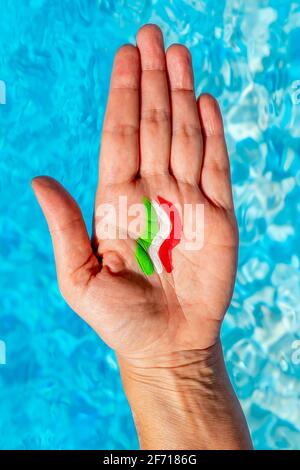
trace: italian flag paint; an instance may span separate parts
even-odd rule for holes
[[[146,212],[146,225],[145,230],[141,237],[137,240],[135,254],[137,262],[144,273],[149,276],[156,272],[160,274],[165,270],[168,274],[173,270],[172,261],[172,251],[179,242],[181,237],[182,227],[179,213],[174,205],[158,195],[157,200],[150,201],[146,196],[143,200]]]

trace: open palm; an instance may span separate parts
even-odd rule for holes
[[[146,25],[137,34],[137,47],[126,45],[117,52],[114,65],[101,145],[99,186],[97,191],[95,210],[105,202],[117,207],[120,197],[126,196],[129,204],[141,203],[144,197],[154,200],[159,196],[184,209],[185,204],[191,204],[193,210],[199,203],[204,206],[203,246],[195,250],[187,250],[182,239],[172,252],[173,269],[171,273],[164,272],[146,276],[135,259],[135,240],[129,232],[126,239],[105,239],[95,230],[93,242],[89,239],[79,207],[59,183],[49,177],[39,177],[34,180],[33,187],[47,219],[53,240],[59,284],[63,295],[71,307],[94,328],[103,339],[120,354],[129,357],[144,357],[177,351],[208,348],[216,343],[222,320],[230,301],[235,277],[238,238],[232,200],[229,166],[221,116],[216,102],[210,95],[203,95],[196,101],[194,91],[192,66],[189,52],[184,46],[172,45],[165,54],[161,32],[154,25]],[[184,239],[193,228],[183,227]]]

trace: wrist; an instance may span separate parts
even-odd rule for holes
[[[197,389],[208,386],[213,386],[216,379],[220,380],[220,365],[223,365],[222,350],[219,342],[212,347],[202,350],[194,350],[180,351],[164,354],[151,355],[151,357],[140,357],[128,358],[118,354],[118,360],[122,377],[123,380],[129,389],[139,387],[144,387],[157,394],[159,390],[169,392],[170,400],[173,395],[182,390],[189,391],[196,387]]]
[[[124,388],[132,410],[142,448],[155,449],[188,449],[251,448],[251,443],[243,415],[229,381],[223,359],[222,349],[219,342],[214,346],[205,350],[184,351],[148,358],[130,360],[123,357],[118,357]]]

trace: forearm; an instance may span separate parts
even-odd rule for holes
[[[177,353],[167,356],[154,358],[152,362],[139,361],[129,362],[119,357],[123,383],[133,414],[141,446],[144,449],[250,449],[252,445],[247,426],[241,408],[230,383],[224,364],[221,346],[218,345],[209,351],[198,351]]]

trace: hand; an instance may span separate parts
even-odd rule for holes
[[[47,219],[53,240],[60,289],[69,305],[96,330],[103,339],[122,356],[129,358],[153,357],[156,353],[166,354],[178,351],[206,349],[214,345],[218,340],[221,323],[231,298],[235,278],[238,238],[232,200],[229,165],[221,116],[217,103],[211,96],[203,95],[197,102],[194,94],[193,73],[189,51],[181,45],[171,45],[165,56],[162,34],[157,27],[149,25],[140,30],[137,36],[137,47],[126,45],[117,52],[112,73],[110,92],[103,130],[100,161],[100,178],[95,207],[108,202],[117,206],[119,196],[127,196],[129,203],[141,203],[144,197],[154,199],[160,196],[184,209],[184,204],[204,204],[204,246],[196,251],[186,251],[183,239],[173,251],[173,272],[145,276],[135,258],[133,240],[100,240],[95,233],[93,249],[79,208],[69,194],[55,181],[47,177],[39,177],[33,180],[33,187]],[[183,227],[185,239],[189,234],[189,227]]]
[[[126,196],[128,205],[141,203],[145,197],[152,202],[164,198],[184,213],[185,204],[191,204],[195,214],[198,204],[204,206],[204,219],[199,231],[204,231],[204,243],[200,249],[189,251],[184,243],[191,238],[194,227],[182,217],[183,231],[180,241],[172,251],[172,271],[170,264],[161,272],[145,275],[136,259],[137,234],[127,231],[125,240],[123,224],[116,227],[123,235],[115,240],[102,236],[103,221],[95,219],[93,242],[89,237],[78,205],[59,183],[48,177],[34,178],[33,187],[46,217],[52,237],[60,289],[67,302],[117,353],[124,387],[133,412],[142,448],[152,449],[233,449],[252,448],[244,418],[227,376],[219,340],[220,326],[231,298],[236,270],[238,237],[232,199],[229,166],[221,115],[216,101],[210,95],[202,95],[196,102],[190,53],[184,46],[172,45],[165,55],[162,34],[157,27],[148,24],[137,33],[137,47],[126,45],[118,51],[115,59],[101,145],[99,184],[94,211],[108,203],[118,211],[119,198]]]

